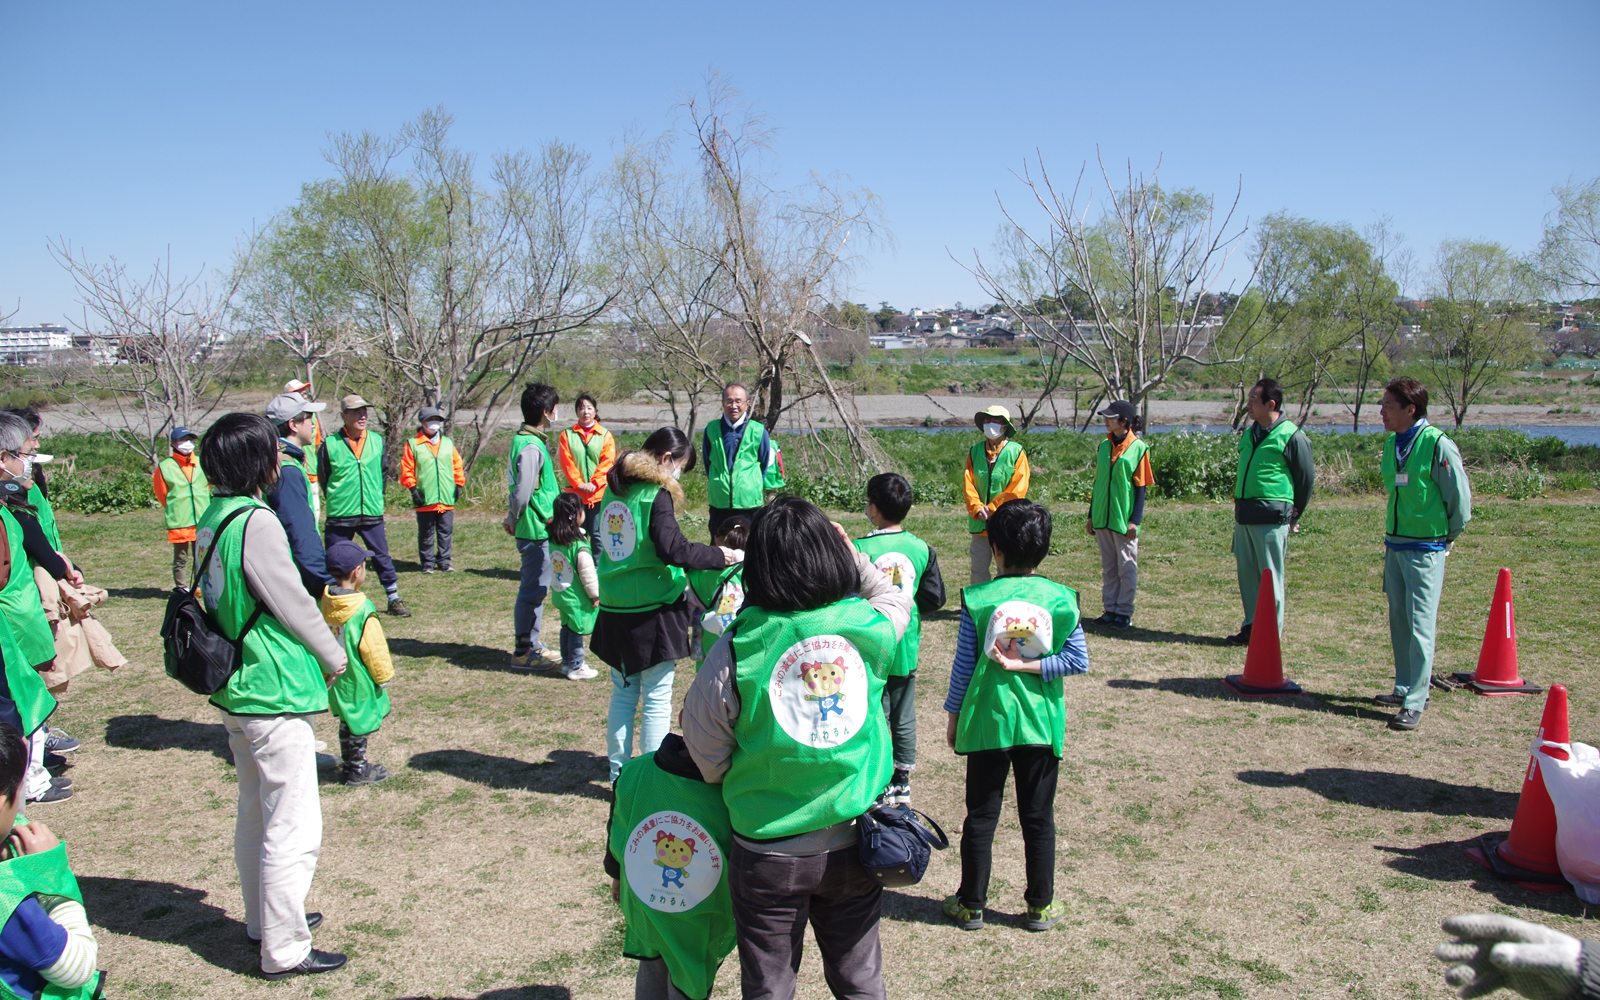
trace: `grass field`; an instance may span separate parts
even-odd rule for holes
[[[1273,703],[1227,697],[1216,679],[1241,668],[1243,652],[1218,644],[1240,621],[1225,505],[1158,505],[1146,519],[1136,628],[1090,637],[1092,673],[1067,680],[1067,750],[1058,797],[1058,891],[1070,917],[1047,935],[1021,931],[1022,860],[1014,814],[1000,826],[989,929],[969,935],[941,922],[939,902],[959,881],[957,851],[937,855],[923,884],[886,895],[883,934],[890,996],[1041,1000],[1087,997],[1448,997],[1432,952],[1443,916],[1495,909],[1592,936],[1594,926],[1572,894],[1537,895],[1487,879],[1461,852],[1469,838],[1509,826],[1541,701],[1438,693],[1418,732],[1394,733],[1369,697],[1390,688],[1378,500],[1369,496],[1315,503],[1290,547],[1286,668],[1309,694]],[[458,521],[454,575],[418,575],[409,517],[389,519],[412,620],[385,620],[398,668],[392,717],[373,741],[373,755],[396,775],[376,788],[323,787],[324,847],[308,908],[326,913],[316,946],[351,953],[347,970],[273,985],[252,978],[231,846],[236,784],[217,713],[161,672],[157,634],[171,559],[155,513],[61,518],[67,547],[91,579],[116,595],[101,614],[133,665],[76,682],[56,721],[85,744],[73,757],[74,799],[29,810],[68,840],[115,998],[320,997],[515,1000],[631,997],[633,964],[620,958],[620,920],[601,868],[607,807],[602,723],[610,687],[505,670],[517,556],[495,520],[475,513]],[[1593,492],[1558,501],[1486,501],[1450,561],[1440,621],[1438,670],[1473,669],[1497,568],[1513,569],[1524,676],[1570,686],[1574,738],[1594,741],[1600,693],[1600,535]],[[956,622],[949,609],[926,621],[918,700],[922,756],[912,798],[954,834],[961,826],[963,765],[944,747],[942,705]],[[1097,557],[1074,508],[1062,509],[1047,574],[1079,589],[1086,618],[1099,614]],[[952,595],[966,577],[964,520],[951,510],[918,510],[908,525],[938,547]],[[801,997],[826,997],[813,948],[806,959]],[[717,996],[737,996],[737,958],[728,960]],[[318,735],[336,746],[334,722],[321,716]],[[679,698],[693,669],[680,664]]]

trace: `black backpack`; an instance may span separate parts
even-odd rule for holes
[[[938,824],[925,814],[904,805],[877,805],[857,819],[860,862],[884,888],[898,888],[917,884],[926,872],[932,849],[943,850],[949,846],[948,838]]]
[[[210,696],[225,686],[241,665],[243,640],[261,616],[264,606],[259,602],[237,638],[229,640],[190,590],[175,587],[169,599],[160,633],[164,647],[166,672],[196,694]],[[257,509],[254,505],[246,505],[228,514],[221,522],[214,533],[212,546],[196,564],[195,583],[198,588],[200,567],[205,566],[227,527],[234,518]]]

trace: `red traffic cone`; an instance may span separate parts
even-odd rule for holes
[[[1541,754],[1558,759],[1567,759],[1566,751],[1550,748],[1538,748],[1530,757],[1519,799],[1509,834],[1487,834],[1479,838],[1479,846],[1468,850],[1469,857],[1492,868],[1496,874],[1536,891],[1556,891],[1569,887],[1561,873],[1555,850],[1557,823],[1554,808],[1539,770]],[[1539,738],[1551,742],[1570,743],[1568,716],[1567,691],[1563,685],[1551,685],[1539,729]]]
[[[1297,695],[1303,693],[1300,686],[1284,678],[1273,583],[1272,570],[1268,568],[1263,570],[1243,675],[1229,675],[1222,680],[1225,686],[1247,699]]]
[[[1482,695],[1497,696],[1540,693],[1544,688],[1527,682],[1519,675],[1510,570],[1502,567],[1499,573],[1476,670],[1470,675],[1458,675],[1458,679]]]

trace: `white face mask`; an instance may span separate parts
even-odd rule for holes
[[[195,441],[185,439],[179,442],[174,447],[174,451],[179,454],[186,455],[192,454],[195,449]]]
[[[1005,433],[1004,425],[999,423],[989,422],[984,425],[983,431],[986,439],[993,441],[1001,439]]]
[[[22,458],[22,472],[19,479],[24,480],[31,479],[32,475],[34,462],[31,458]]]
[[[682,472],[682,468],[676,467],[671,470],[671,476],[674,481],[679,480]]]
[[[442,421],[426,421],[423,426],[425,433],[430,437],[438,436],[442,430]]]

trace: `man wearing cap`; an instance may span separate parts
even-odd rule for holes
[[[986,523],[990,515],[1008,500],[1026,498],[1030,477],[1029,465],[1022,447],[1011,439],[1016,432],[1006,407],[995,405],[975,414],[975,424],[984,433],[984,439],[973,445],[969,453],[964,477],[964,494],[969,517],[971,568],[971,583],[975,585],[989,581],[992,555],[986,531]]]
[[[306,472],[311,488],[309,497],[314,519],[321,520],[321,499],[318,487],[319,476],[313,462],[308,464]],[[313,400],[312,385],[309,381],[290,379],[284,384],[283,393],[296,395],[308,402]],[[324,435],[318,411],[311,411],[312,431],[310,439],[306,446],[313,455],[324,439]],[[325,408],[326,404],[322,404],[318,409]]]
[[[188,570],[197,557],[194,548],[198,521],[211,500],[207,480],[196,455],[197,435],[184,426],[173,429],[169,435],[171,454],[159,463],[154,473],[153,486],[155,494],[164,511],[168,539],[174,548],[172,572],[175,589],[187,589]]]
[[[326,567],[324,544],[318,531],[311,499],[314,492],[307,469],[306,451],[315,433],[317,414],[326,408],[326,403],[306,401],[300,394],[285,392],[267,403],[265,415],[276,429],[279,439],[280,475],[278,480],[265,494],[263,499],[276,514],[285,531],[293,558],[304,586],[313,599],[320,600],[326,587],[334,582]]]
[[[1154,481],[1146,444],[1137,434],[1142,422],[1138,409],[1128,400],[1115,400],[1100,412],[1106,427],[1106,437],[1098,444],[1087,530],[1097,540],[1102,562],[1102,615],[1093,622],[1119,630],[1129,627],[1134,610],[1138,575],[1138,541],[1148,488]]]
[[[1311,498],[1315,475],[1311,445],[1307,435],[1281,413],[1283,389],[1275,379],[1262,378],[1249,391],[1246,405],[1253,422],[1240,437],[1235,489],[1235,524],[1232,549],[1236,559],[1237,578],[1244,614],[1242,629],[1224,640],[1231,645],[1246,645],[1250,642],[1262,571],[1271,568],[1279,633],[1283,629],[1286,545],[1288,534],[1297,524]]]
[[[352,541],[358,534],[373,553],[379,570],[379,580],[386,592],[388,614],[407,618],[412,614],[398,595],[398,576],[389,552],[384,523],[383,437],[367,429],[370,404],[358,394],[344,396],[341,402],[342,429],[327,437],[317,451],[317,463],[326,512],[324,543],[328,547],[338,540]]]
[[[453,510],[461,495],[465,481],[461,459],[450,438],[443,435],[444,417],[437,407],[425,406],[418,412],[419,432],[403,444],[400,466],[399,484],[410,491],[418,524],[419,561],[425,574],[438,570],[450,573],[453,530]],[[437,560],[434,554],[437,540]]]
[[[709,530],[714,539],[722,522],[733,516],[751,517],[763,504],[765,491],[779,489],[785,485],[780,452],[763,425],[749,419],[748,391],[741,383],[728,383],[723,390],[721,400],[723,416],[709,422],[702,435],[702,457],[708,480]]]

